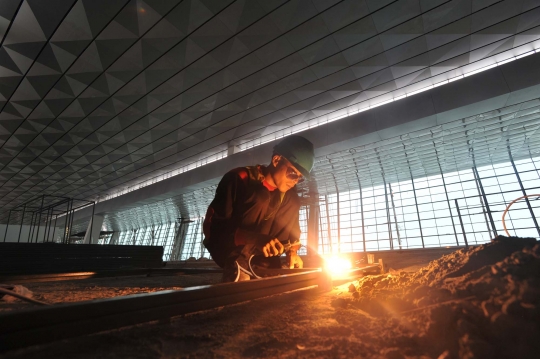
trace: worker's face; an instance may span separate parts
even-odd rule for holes
[[[272,162],[274,169],[272,175],[274,183],[280,192],[285,192],[289,190],[295,186],[303,178],[301,174],[288,160],[281,156],[276,155],[272,157]]]

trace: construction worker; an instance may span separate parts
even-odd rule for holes
[[[286,253],[286,265],[290,268],[303,268],[303,263],[297,252],[300,247],[299,209],[300,202],[294,186],[309,176],[314,162],[314,148],[311,142],[300,136],[288,136],[275,146],[270,164],[236,168],[225,174],[217,187],[215,196],[207,211],[203,227],[205,238],[203,243],[216,263],[224,269],[223,282],[229,282],[247,280],[254,276],[253,266],[281,268],[280,255]]]

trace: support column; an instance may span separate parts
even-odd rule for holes
[[[187,230],[190,224],[190,220],[186,221],[181,219],[177,234],[176,233],[175,245],[174,243],[175,248],[173,250],[174,255],[172,259],[171,260],[177,261],[181,260],[181,258],[185,244]]]
[[[69,216],[71,212],[71,209],[73,201],[72,200],[68,200],[65,217],[64,231],[63,232],[62,243],[64,244],[68,243],[69,239],[69,234],[70,230],[69,223]]]
[[[89,222],[87,230],[84,239],[83,243],[86,244],[97,244],[98,242],[100,231],[103,223],[104,217],[103,215],[94,215]]]
[[[492,228],[494,234],[493,238],[497,237],[498,236],[495,225],[486,195],[478,172],[476,167],[473,167],[472,169],[478,187],[479,187],[481,195],[483,199],[484,205],[486,206],[487,212]]]
[[[511,163],[515,174],[522,192],[523,196],[527,195],[519,174],[515,165],[512,155],[510,151],[510,148],[508,148],[508,152],[510,160]],[[535,214],[528,198],[526,196],[525,200],[526,203],[538,234],[540,237],[540,228],[536,218]]]
[[[397,234],[397,238],[400,251],[402,249],[402,245],[401,240],[398,223],[396,212],[395,205],[393,197],[393,193],[392,188],[390,182],[388,185],[389,187],[391,202],[396,230]]]
[[[341,222],[340,203],[340,198],[338,189],[336,184],[336,196],[337,216],[337,244],[338,248],[337,253],[341,253]]]
[[[326,194],[325,196],[326,215],[327,219],[327,229],[329,245],[330,253],[333,253],[332,239],[331,232],[331,226],[329,212],[328,200],[328,196]]]
[[[361,220],[362,235],[363,251],[366,252],[366,242],[365,229],[365,225],[363,209],[363,200],[362,187],[360,179],[358,175],[358,164],[357,164],[355,159],[353,159],[354,165],[355,163],[355,169],[356,167],[355,173],[358,185],[359,191],[360,208]]]
[[[12,211],[10,210],[8,215],[8,219],[6,224],[6,228],[4,236],[3,242],[7,242],[6,241],[8,230],[10,220]]]
[[[315,256],[319,253],[318,249],[319,243],[319,223],[320,211],[319,207],[318,192],[310,203],[309,207],[309,211],[307,227],[307,255],[311,256]]]
[[[26,208],[26,204],[24,204],[21,218],[21,222],[18,235],[17,243],[21,242],[20,241],[21,236],[24,223],[24,219]],[[6,229],[6,236],[7,234],[7,227]]]
[[[136,245],[138,231],[139,233],[141,229],[139,228],[136,229],[133,229],[131,241],[132,241],[131,245]]]
[[[45,195],[42,196],[41,204],[39,210],[39,217],[37,220],[37,225],[36,238],[35,242],[37,243],[39,239],[39,235],[41,219],[42,214],[43,210],[44,201],[45,197]]]
[[[463,235],[465,244],[465,247],[468,248],[468,243],[467,239],[463,222],[459,208],[458,201],[459,200],[455,199],[455,204],[459,219]]]
[[[419,212],[419,208],[417,199],[416,192],[413,175],[412,174],[412,170],[411,170],[409,161],[407,161],[407,162],[409,169],[411,181],[415,203],[416,211],[419,227],[420,235],[422,244],[422,248],[425,248],[425,246],[422,228],[420,216]]]
[[[109,242],[110,245],[117,245],[119,240],[119,236],[120,232],[118,231],[114,231],[111,238]]]
[[[198,257],[195,258],[199,259],[202,258],[204,251],[204,247],[205,249],[203,242],[205,237],[204,236],[204,229],[203,231],[204,221],[205,217],[202,217],[201,220],[201,226],[200,237],[199,250]]]
[[[442,182],[443,182],[443,186],[445,193],[446,198],[449,212],[453,230],[455,235],[456,245],[459,246],[459,242],[457,232],[455,226],[454,220],[451,207],[449,198],[443,172],[440,164],[439,162],[439,166]]]
[[[389,235],[390,249],[393,250],[394,248],[393,244],[393,240],[391,224],[391,220],[389,206],[387,184],[383,174],[384,193],[385,195],[385,200],[387,216],[388,234]]]

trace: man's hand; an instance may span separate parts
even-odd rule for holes
[[[282,243],[276,238],[274,238],[264,245],[263,245],[261,249],[265,257],[278,256],[279,256],[283,253],[285,249]]]
[[[234,240],[236,245],[244,245],[249,252],[253,247],[262,252],[265,257],[279,256],[284,253],[285,249],[284,245],[276,238],[273,238],[268,235],[258,233],[246,230],[241,229],[237,229]]]
[[[299,255],[298,255],[296,251],[291,251],[287,253],[287,262],[288,264],[290,269],[299,268],[303,268],[303,262]]]

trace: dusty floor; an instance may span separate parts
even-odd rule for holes
[[[133,294],[153,292],[164,290],[172,290],[201,285],[205,285],[219,283],[222,275],[218,273],[210,273],[208,274],[163,276],[154,276],[150,277],[144,276],[116,277],[50,282],[34,283],[25,283],[22,285],[34,293],[32,298],[52,304],[59,303],[83,301],[104,298],[109,298]],[[19,301],[7,302],[0,300],[0,313],[3,311],[34,307],[35,305]]]
[[[532,241],[504,238],[492,243],[467,250],[463,249],[442,257],[416,272],[395,271],[385,275],[365,277],[357,281],[338,287],[327,293],[301,292],[271,297],[255,301],[175,318],[169,323],[152,323],[8,353],[0,358],[228,358],[235,357],[264,358],[537,358],[540,351],[540,245]]]

